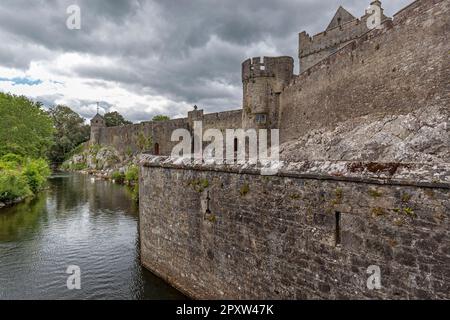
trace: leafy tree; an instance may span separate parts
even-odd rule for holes
[[[170,120],[170,117],[163,115],[157,115],[153,117],[152,121],[165,121]]]
[[[114,112],[110,112],[105,114],[104,117],[106,124],[107,127],[121,126],[124,125],[132,124],[133,123],[127,120],[119,113],[115,111]]]
[[[17,96],[9,94],[0,93],[0,156],[10,153],[33,158],[37,158],[44,157],[52,144],[54,130],[51,117],[44,111],[41,103],[33,101],[23,96]]]
[[[62,162],[70,152],[82,143],[90,139],[90,127],[85,124],[85,120],[67,106],[60,105],[53,107],[49,110],[49,114],[53,120],[55,129],[54,138],[54,144],[49,153],[50,159],[55,162]]]

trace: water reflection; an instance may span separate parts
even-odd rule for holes
[[[139,261],[138,211],[125,188],[103,180],[92,180],[89,176],[60,174],[51,178],[49,189],[30,201],[0,211],[0,299],[177,299],[184,298],[181,294],[141,267]],[[65,271],[69,265],[79,265],[82,273],[81,290],[68,291],[66,285],[67,275]]]

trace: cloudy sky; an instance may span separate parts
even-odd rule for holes
[[[338,6],[342,5],[357,17],[361,16],[371,0],[5,0],[0,1],[0,91],[24,95],[43,102],[47,107],[56,104],[66,104],[88,119],[96,113],[96,101],[100,102],[102,112],[118,111],[134,122],[152,119],[152,115],[163,114],[173,117],[181,117],[196,104],[207,112],[221,111],[240,108],[242,96],[240,75],[242,62],[249,57],[287,55],[297,58],[298,32],[305,30],[311,34],[322,31],[327,26]],[[68,7],[74,3],[81,8],[81,30],[69,30],[66,26]],[[385,0],[383,6],[390,17],[413,0]]]

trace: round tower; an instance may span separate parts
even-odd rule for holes
[[[103,117],[98,113],[91,119],[90,123],[91,125],[90,144],[100,144],[100,139],[101,129],[106,127],[106,123],[104,117]]]
[[[280,100],[280,94],[289,83],[293,77],[294,61],[293,57],[265,57],[262,59],[258,57],[257,58],[249,59],[242,63],[243,97],[243,129],[253,128],[258,129],[276,129],[278,124],[278,120]]]

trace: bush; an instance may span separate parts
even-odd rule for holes
[[[23,169],[22,175],[25,177],[28,184],[30,188],[33,193],[37,193],[39,191],[44,187],[48,177],[50,176],[51,172],[48,165],[46,161],[42,159],[36,160],[28,160]]]
[[[139,184],[135,184],[132,191],[132,198],[135,203],[139,203]]]
[[[139,168],[135,165],[131,165],[128,169],[125,175],[125,181],[130,184],[133,184],[138,182],[139,176]]]
[[[5,202],[14,200],[18,198],[30,196],[32,193],[29,186],[26,178],[22,175],[20,171],[16,170],[0,170],[0,201]]]
[[[3,162],[12,163],[16,165],[17,166],[23,163],[24,160],[23,157],[20,156],[15,154],[9,153],[1,157],[0,161]]]
[[[112,173],[111,179],[115,180],[116,183],[120,183],[121,185],[123,183],[125,179],[125,175],[124,174],[119,172],[120,171],[116,171]]]

